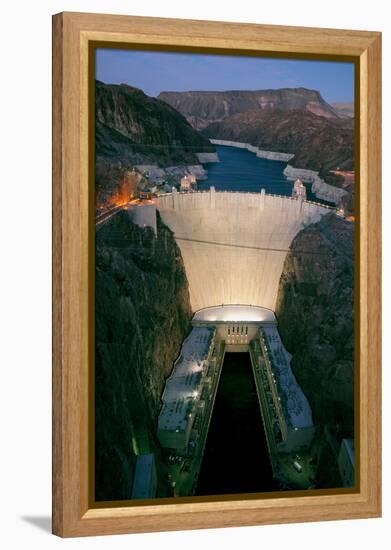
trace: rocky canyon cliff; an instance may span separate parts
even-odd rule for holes
[[[354,225],[331,214],[300,232],[292,242],[291,251],[287,256],[281,276],[276,311],[280,331],[285,344],[293,355],[292,366],[295,374],[311,402],[315,420],[320,424],[337,423],[345,425],[346,429],[352,431],[353,427],[354,294],[353,290],[354,274]]]
[[[96,156],[131,162],[135,164],[158,164],[164,166],[179,164],[195,164],[199,161],[194,153],[201,152],[213,152],[214,148],[206,138],[192,128],[183,115],[164,102],[148,96],[141,90],[124,84],[120,85],[109,85],[96,81]]]
[[[209,139],[203,136],[189,124],[185,117],[165,102],[148,96],[142,90],[124,84],[118,85],[107,84],[97,81],[95,99],[95,123],[96,189],[97,203],[105,203],[105,197],[116,194],[125,171],[139,165],[149,165],[163,168],[177,166],[199,165],[198,153],[213,154],[215,150]]]
[[[280,281],[276,310],[280,333],[286,347],[292,354],[292,368],[310,403],[314,420],[318,428],[318,434],[315,440],[322,478],[318,480],[318,486],[329,487],[338,482],[338,470],[336,466],[336,457],[326,443],[325,434],[339,444],[342,437],[354,438],[354,225],[331,214],[300,232],[293,241],[286,259]]]
[[[170,230],[158,218],[158,238],[154,237],[151,229],[138,227],[130,222],[126,212],[121,212],[111,219],[96,235],[96,317],[95,376],[96,476],[97,500],[128,499],[131,495],[136,454],[155,452],[159,479],[158,496],[166,496],[168,489],[165,483],[164,468],[156,435],[156,421],[161,404],[160,399],[165,379],[169,374],[180,349],[181,344],[189,329],[191,314],[187,282],[181,255]]]
[[[275,109],[284,111],[297,110],[304,110],[326,118],[338,117],[337,111],[323,99],[318,91],[304,88],[280,88],[282,89],[254,90],[211,91],[161,92],[158,98],[168,103],[187,118],[194,128],[203,129],[212,123],[220,122],[229,117],[239,113],[262,110],[266,111]]]
[[[226,91],[163,92],[158,96],[183,114],[191,124],[209,138],[244,142],[266,150],[293,153],[295,157],[289,162],[294,166],[318,171],[330,184],[335,184],[335,178],[328,176],[328,171],[338,168],[349,170],[354,169],[354,120],[342,115],[322,98],[318,91],[304,88],[283,88],[285,89],[246,91]]]

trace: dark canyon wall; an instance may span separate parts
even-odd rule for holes
[[[285,262],[280,282],[276,311],[282,338],[288,350],[293,354],[292,367],[297,378],[311,403],[315,422],[322,424],[343,424],[348,431],[353,429],[353,414],[354,304],[353,281],[354,225],[331,214],[300,232],[294,240]]]
[[[161,395],[165,379],[170,372],[183,340],[188,332],[191,315],[187,281],[181,256],[171,231],[158,219],[158,235],[157,240],[149,228],[143,229],[131,223],[126,212],[121,212],[110,220],[96,235],[96,356],[95,360],[96,440],[96,500],[130,499],[136,453],[155,452],[158,470],[159,494],[164,497],[167,491],[164,480],[164,465],[160,458],[160,449],[155,435]]]
[[[286,258],[280,282],[276,310],[281,336],[286,347],[293,354],[292,368],[310,403],[317,429],[311,452],[318,462],[316,486],[322,488],[342,486],[336,462],[342,437],[354,438],[354,225],[331,214],[319,222],[304,229],[297,235]]]

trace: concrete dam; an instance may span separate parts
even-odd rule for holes
[[[285,196],[266,195],[263,189],[261,193],[217,192],[212,188],[208,192],[176,193],[158,196],[156,205],[164,222],[173,232],[181,251],[189,284],[190,297],[193,312],[211,306],[236,304],[260,306],[274,311],[276,302],[279,282],[287,252],[294,237],[304,227],[319,220],[332,209],[320,204]]]

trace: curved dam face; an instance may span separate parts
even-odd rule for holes
[[[192,309],[196,311],[207,307],[225,304],[240,304],[260,306],[274,310],[277,296],[279,282],[286,254],[295,235],[306,225],[319,221],[322,216],[330,212],[328,207],[295,199],[259,193],[217,192],[212,188],[209,192],[174,193],[157,197],[157,207],[164,222],[173,232],[181,251],[188,279]]]

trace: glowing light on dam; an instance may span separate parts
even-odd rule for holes
[[[181,193],[175,192],[157,197],[157,206],[163,221],[173,232],[182,254],[189,286],[192,309],[196,311],[212,306],[234,304],[261,306],[274,311],[280,278],[286,254],[295,235],[306,226],[319,220],[330,211],[328,207],[299,199],[260,193],[217,192],[212,188],[207,192]]]
[[[206,322],[211,323],[230,322],[228,321],[236,322],[247,321],[245,322],[268,323],[276,324],[275,314],[270,310],[262,307],[238,305],[227,305],[225,306],[208,307],[198,311],[193,315],[193,322]]]

